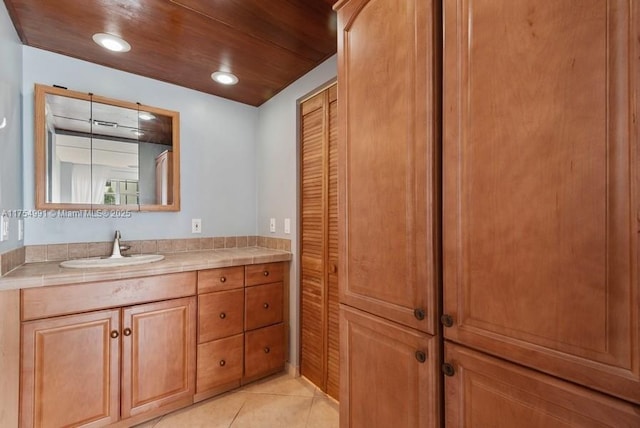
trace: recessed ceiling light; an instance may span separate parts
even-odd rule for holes
[[[143,120],[152,120],[156,118],[154,115],[148,112],[140,112],[139,114],[139,118]]]
[[[130,44],[120,37],[109,34],[103,33],[97,33],[92,36],[95,43],[109,50],[116,52],[127,52],[131,50]]]
[[[211,78],[215,81],[222,84],[227,85],[233,85],[237,83],[238,79],[234,74],[227,72],[219,71],[215,71],[217,72],[212,73]]]

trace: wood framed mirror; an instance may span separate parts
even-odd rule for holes
[[[162,211],[180,211],[180,165],[179,112],[68,90],[64,88],[35,84],[35,129],[36,209]]]

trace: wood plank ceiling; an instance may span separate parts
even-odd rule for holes
[[[88,1],[68,0],[44,1],[40,0],[3,0],[23,44],[208,93],[255,106],[260,105],[336,52],[336,21],[332,6],[335,0],[95,0]],[[133,48],[127,53],[108,52],[93,42],[92,35],[100,32],[114,34],[127,40]],[[239,83],[233,86],[225,86],[211,81],[210,74],[216,70],[230,71],[238,77]],[[72,82],[59,82],[72,88]]]

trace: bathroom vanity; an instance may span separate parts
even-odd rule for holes
[[[0,280],[0,290],[19,287],[20,363],[19,427],[65,426],[131,426],[282,370],[285,362],[288,297],[288,252],[254,247],[172,254],[160,262],[147,265],[105,269],[64,269],[53,263],[27,264]]]

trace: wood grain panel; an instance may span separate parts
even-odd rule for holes
[[[245,301],[244,289],[233,290],[202,294],[198,296],[198,343],[203,343],[212,340],[234,335],[240,333],[244,330],[244,299]]]
[[[471,2],[467,0],[445,1],[445,50],[444,225],[445,289],[444,310],[455,318],[455,326],[444,331],[449,339],[640,403],[640,342],[637,265],[637,124],[638,6],[630,0],[602,1],[565,0],[542,5],[534,1]]]
[[[0,385],[0,426],[14,427],[18,426],[19,414],[20,352],[20,290],[6,290],[0,292],[0,323],[2,327],[0,331],[0,367],[0,373],[2,373],[2,381]]]
[[[437,105],[436,72],[433,65],[438,52],[436,41],[438,30],[434,8],[435,1],[417,1],[361,0],[338,3],[339,52],[338,95],[340,102],[339,174],[340,184],[340,298],[342,302],[429,333],[435,333],[438,274],[437,270],[438,246],[437,136],[438,128],[436,117]],[[423,309],[427,315],[421,321],[414,316],[414,309]]]
[[[284,278],[284,274],[285,262],[275,262],[277,263],[255,264],[245,266],[245,286],[251,286],[269,283],[282,282]]]
[[[216,291],[228,290],[243,287],[244,285],[244,266],[234,266],[236,267],[219,268],[215,269],[201,270],[197,272],[197,283],[198,293],[204,293]]]
[[[25,289],[21,290],[21,320],[27,320],[81,312],[104,308],[125,306],[137,303],[188,296],[196,294],[196,272],[190,272],[178,273],[147,277],[56,286]]]
[[[214,388],[223,386],[235,380],[240,381],[243,373],[244,351],[244,334],[239,334],[225,338],[198,345],[197,354],[197,367],[196,392],[200,394]]]
[[[325,386],[325,343],[326,327],[325,309],[326,303],[325,280],[325,260],[327,227],[325,210],[327,193],[325,172],[327,135],[328,129],[326,105],[327,101],[327,91],[323,91],[301,104],[301,125],[300,188],[301,235],[300,258],[300,335],[300,373],[323,390]]]
[[[245,330],[251,330],[273,324],[279,323],[283,321],[283,282],[280,283],[266,284],[258,286],[247,288],[245,292]]]
[[[337,84],[328,89],[328,173],[327,182],[328,186],[327,195],[327,234],[326,257],[327,262],[325,270],[327,286],[326,301],[326,357],[325,392],[334,398],[339,400],[339,364],[340,360],[339,353],[339,292],[337,267],[338,263],[338,167],[338,113]]]
[[[440,427],[440,396],[438,388],[439,364],[437,339],[426,334],[346,306],[341,304],[340,319],[341,339],[341,366],[340,417],[341,427],[434,427]],[[426,360],[421,363],[416,358],[416,351],[425,352]]]
[[[120,356],[119,339],[109,337],[112,331],[119,331],[120,311],[116,309],[22,323],[22,338],[21,399],[20,426],[27,428],[35,427],[88,426],[102,426],[118,421],[120,405],[119,398],[119,384]]]
[[[122,372],[121,415],[125,418],[146,412],[170,403],[186,399],[192,399],[195,389],[196,347],[196,297],[190,297],[123,308]],[[127,328],[132,331],[128,337],[125,331]]]
[[[329,3],[310,0],[299,1],[279,0],[223,1],[205,2],[190,0],[140,0],[132,4],[127,2],[78,2],[74,0],[59,0],[55,2],[43,2],[35,0],[5,0],[7,8],[23,44],[159,80],[256,106],[261,104],[336,52],[335,16]],[[132,46],[131,52],[115,54],[98,47],[90,38],[97,32],[113,33],[126,39]],[[216,70],[231,71],[239,77],[239,83],[231,87],[214,83],[209,76]],[[72,81],[56,83],[71,85]]]
[[[447,427],[516,427],[523,428],[546,427],[640,427],[640,414],[637,406],[557,379],[489,356],[448,342],[445,345],[445,361],[454,366],[455,376],[445,378],[445,422]]]
[[[251,331],[245,332],[245,363],[244,378],[251,378],[283,368],[284,362],[284,331],[283,324],[277,324],[275,325]]]

